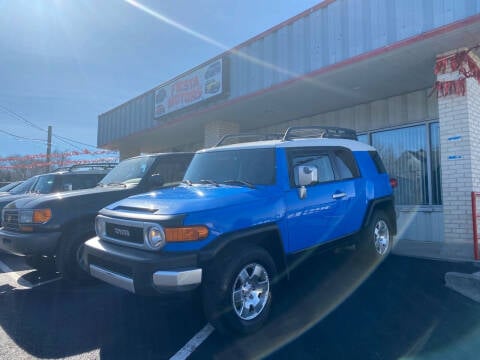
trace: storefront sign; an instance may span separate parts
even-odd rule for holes
[[[221,58],[204,67],[196,70],[181,78],[169,84],[159,88],[155,92],[155,116],[156,118],[205,100],[222,93],[223,89],[222,77],[223,71],[223,63]]]

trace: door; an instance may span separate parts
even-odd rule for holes
[[[349,151],[345,150],[318,148],[294,148],[287,151],[290,179],[290,187],[286,195],[287,220],[289,239],[289,252],[295,252],[340,238],[351,232],[353,228],[359,226],[356,220],[352,221],[348,216],[352,216],[359,205],[357,193],[361,187],[359,183],[359,173],[354,160],[346,164],[344,159],[340,158],[338,151]],[[295,167],[306,167],[316,173],[316,179],[310,184],[305,186],[306,195],[303,199],[299,194],[299,176],[295,171]]]

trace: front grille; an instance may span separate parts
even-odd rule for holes
[[[20,230],[19,229],[18,216],[18,211],[16,210],[4,210],[3,214],[2,225],[3,226],[5,230],[16,231]]]
[[[106,233],[107,237],[116,240],[138,244],[143,244],[143,228],[125,225],[122,225],[114,223],[110,223],[106,222]]]

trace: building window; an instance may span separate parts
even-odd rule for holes
[[[431,165],[432,191],[432,205],[438,205],[442,204],[442,189],[441,178],[440,155],[440,140],[439,123],[430,123],[430,143]]]
[[[396,178],[399,186],[395,189],[395,201],[397,205],[441,205],[440,149],[439,140],[439,128],[438,123],[427,124],[370,133],[372,144],[378,151],[391,177]],[[368,142],[368,134],[363,134],[360,141]]]

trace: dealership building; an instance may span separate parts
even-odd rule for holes
[[[357,131],[360,141],[370,143],[378,149],[391,176],[399,181],[395,190],[398,230],[396,252],[409,255],[435,258],[472,260],[479,255],[476,243],[476,193],[480,191],[480,0],[325,0],[319,4],[149,91],[134,98],[99,116],[98,123],[98,147],[119,150],[122,158],[150,152],[187,151],[213,146],[225,134],[242,132],[279,133],[291,126],[327,125],[353,128]]]

